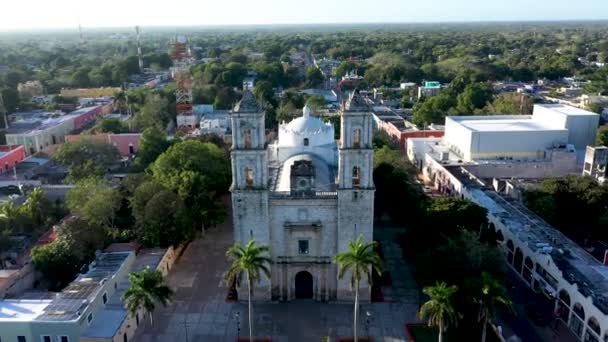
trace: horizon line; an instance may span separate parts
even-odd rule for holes
[[[242,23],[220,24],[191,24],[143,25],[134,23],[134,25],[82,26],[82,29],[95,30],[130,29],[135,26],[142,28],[164,29],[179,28],[200,28],[204,29],[225,28],[264,27],[289,26],[293,27],[302,26],[355,26],[378,25],[423,25],[446,24],[491,24],[495,23],[502,24],[507,24],[511,23],[516,24],[555,23],[591,23],[604,22],[608,24],[608,18],[599,19],[588,18],[586,19],[537,19],[515,20],[507,19],[485,20],[456,20],[434,21],[380,21],[358,22],[311,22],[305,23],[301,22],[297,23]],[[23,33],[45,31],[51,32],[56,31],[68,31],[77,29],[77,27],[68,26],[58,27],[44,27],[21,28],[0,28],[0,33]]]

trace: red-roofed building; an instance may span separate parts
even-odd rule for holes
[[[22,145],[0,145],[0,174],[3,174],[9,172],[19,163],[24,160],[26,156],[25,149]]]
[[[120,134],[104,133],[99,134],[89,135],[65,135],[65,142],[73,142],[78,141],[82,139],[91,139],[99,141],[104,141],[115,146],[119,150],[121,157],[130,157],[138,151],[142,134],[140,133],[128,133]]]

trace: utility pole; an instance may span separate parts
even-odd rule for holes
[[[141,46],[140,37],[140,28],[139,26],[135,26],[135,30],[137,35],[137,47],[138,59],[138,63],[140,71],[140,73],[143,73],[144,71],[143,62],[143,58]]]
[[[7,111],[5,106],[3,100],[2,94],[0,94],[0,115],[2,115],[4,124],[4,129],[8,129]]]

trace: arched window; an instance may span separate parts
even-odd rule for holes
[[[496,236],[497,241],[500,242],[504,241],[504,237],[501,230],[498,230]]]
[[[578,303],[576,303],[573,308],[573,312],[582,319],[585,319],[585,314],[584,309],[582,305]]]
[[[245,168],[245,177],[246,185],[249,187],[253,187],[254,183],[254,173],[252,169],[250,168]]]
[[[570,296],[566,290],[562,289],[563,290],[560,290],[558,295],[559,297],[557,313],[560,319],[567,323],[570,312],[570,305],[571,303]]]
[[[529,283],[532,283],[532,273],[534,268],[534,264],[531,258],[527,256],[526,256],[524,260],[524,266],[522,275],[525,280]]]
[[[360,148],[361,146],[361,129],[355,129],[353,132],[353,147],[356,148]]]
[[[247,148],[251,148],[251,130],[247,128],[243,129],[243,135],[244,147]]]
[[[587,325],[590,331],[594,332],[599,338],[601,331],[601,329],[599,323],[595,317],[590,317]]]
[[[517,247],[515,254],[513,265],[513,266],[518,273],[520,273],[522,269],[523,261],[523,255],[522,251],[518,248]]]
[[[353,188],[358,188],[360,185],[360,179],[361,177],[360,172],[360,168],[358,167],[353,167],[352,176],[352,184]]]
[[[308,138],[304,138],[303,141],[303,145],[305,146],[309,146],[309,140]]]
[[[573,307],[573,313],[571,316],[569,324],[570,330],[574,333],[581,339],[583,331],[584,326],[585,316],[584,310],[581,304],[575,303]]]

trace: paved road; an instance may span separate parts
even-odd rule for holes
[[[230,303],[225,301],[227,289],[222,280],[222,276],[229,263],[223,255],[232,242],[232,226],[228,223],[211,230],[202,239],[198,239],[189,246],[173,268],[168,279],[169,283],[176,292],[176,297],[169,307],[158,309],[155,315],[155,327],[150,327],[147,319],[136,335],[135,341],[144,342],[194,342],[235,341],[237,334],[237,321],[240,328],[240,336],[248,336],[246,303]],[[352,304],[321,303],[310,301],[294,301],[287,303],[254,303],[254,327],[256,336],[270,336],[275,341],[303,342],[320,341],[327,335],[334,341],[336,337],[352,336]],[[416,321],[417,297],[401,299],[393,298],[396,302],[386,303],[375,303],[363,305],[359,328],[361,336],[371,334],[375,341],[393,342],[407,340],[403,323]],[[401,253],[392,241],[383,245],[386,256],[391,256],[388,264],[389,268],[402,271],[409,271],[393,258]],[[407,292],[411,282],[407,280],[408,274],[404,273],[393,277],[399,288],[391,293],[401,295]],[[371,313],[370,324],[366,324],[365,311]],[[239,319],[235,318],[238,311]]]

